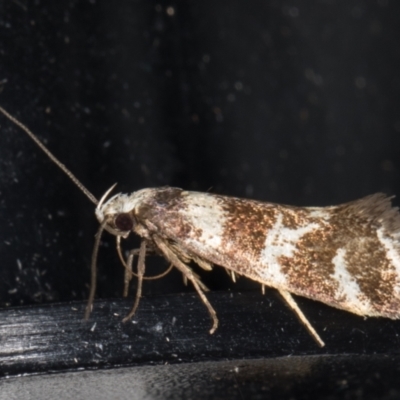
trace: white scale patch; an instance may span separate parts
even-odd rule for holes
[[[312,218],[321,219],[327,221],[330,219],[332,214],[328,210],[318,207],[309,207],[308,209],[309,213],[309,217]]]
[[[191,192],[187,197],[185,203],[185,208],[181,212],[190,224],[197,228],[201,229],[202,234],[199,240],[205,243],[209,247],[219,249],[224,232],[223,226],[226,219],[225,212],[222,208],[217,197],[201,193],[195,193]],[[185,196],[188,192],[184,192]]]
[[[266,281],[274,284],[270,286],[281,285],[285,285],[287,280],[286,275],[281,270],[281,266],[279,262],[279,257],[292,257],[296,249],[296,245],[302,236],[318,228],[320,224],[313,223],[294,229],[289,228],[282,225],[283,215],[279,213],[277,219],[273,227],[269,230],[265,240],[264,249],[261,253],[260,258],[260,263],[264,268],[259,269],[259,275]]]
[[[343,303],[343,297],[345,298],[344,302],[348,304],[350,308],[357,310],[363,314],[367,314],[369,310],[369,305],[366,300],[362,302],[360,299],[361,291],[359,286],[347,269],[346,262],[345,258],[346,250],[342,248],[337,250],[335,257],[331,260],[335,268],[334,273],[332,276],[338,284],[338,287],[335,294],[335,298]]]

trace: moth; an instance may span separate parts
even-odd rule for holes
[[[331,306],[363,316],[387,317],[393,319],[400,319],[400,218],[398,209],[391,206],[391,198],[379,193],[341,205],[326,207],[298,207],[182,190],[174,187],[146,188],[127,195],[120,193],[108,198],[115,185],[98,201],[68,169],[50,152],[28,128],[0,107],[0,112],[25,132],[78,187],[96,206],[95,213],[100,225],[96,235],[91,264],[91,285],[85,316],[89,317],[95,296],[97,255],[101,236],[104,230],[115,236],[118,254],[126,271],[124,294],[133,275],[137,276],[138,282],[136,296],[132,309],[123,321],[129,320],[135,313],[139,304],[145,272],[145,257],[151,251],[162,256],[192,284],[208,310],[212,320],[211,335],[218,327],[217,314],[205,295],[207,289],[189,265],[193,262],[205,270],[211,270],[214,265],[224,267],[235,280],[235,274],[244,276],[265,286],[275,288],[321,347],[325,344],[295,301],[293,294],[319,301]],[[121,250],[121,239],[127,238],[133,232],[141,237],[140,248],[129,252],[128,256],[124,256]],[[132,270],[134,256],[138,256],[136,274]]]

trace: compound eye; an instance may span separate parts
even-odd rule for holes
[[[131,231],[134,225],[134,223],[133,219],[131,215],[127,213],[121,213],[116,216],[114,222],[117,229],[121,231]]]

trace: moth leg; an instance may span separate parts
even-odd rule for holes
[[[101,224],[95,236],[95,241],[92,254],[91,267],[91,276],[90,291],[88,300],[87,305],[85,310],[84,319],[88,320],[89,317],[92,310],[95,295],[97,279],[97,261],[98,251],[100,246],[100,242],[103,231],[106,224],[106,219]]]
[[[308,320],[295,301],[290,293],[286,291],[277,289],[279,292],[284,299],[287,303],[290,308],[295,312],[300,320],[317,343],[320,347],[324,347],[326,345],[325,344],[311,324]]]
[[[140,249],[134,249],[129,252],[127,260],[125,260],[122,254],[121,243],[121,237],[116,235],[116,243],[117,253],[123,266],[125,270],[124,275],[124,283],[123,298],[128,296],[130,280],[134,277],[138,277],[138,275],[132,270],[133,260],[128,261],[130,256],[135,257],[133,256],[139,255]],[[146,280],[153,280],[162,278],[166,275],[174,268],[171,264],[166,271],[160,274],[153,276],[144,276],[143,279]],[[154,249],[146,248],[146,255],[150,253],[154,252]]]
[[[199,276],[195,273],[185,264],[186,268],[189,268],[194,278],[197,282],[202,291],[205,292],[209,291],[208,287],[201,281]],[[183,282],[185,285],[186,287],[188,283],[188,280],[187,275],[180,270],[182,272]],[[171,266],[175,266],[172,264],[171,262]]]
[[[132,268],[133,262],[135,255],[139,255],[140,251],[140,249],[130,250],[126,263],[122,264],[124,265],[124,282],[123,297],[127,297],[128,295],[129,289],[129,285],[133,275],[134,277]]]
[[[207,308],[212,319],[213,323],[210,334],[214,333],[218,326],[218,320],[216,312],[209,302],[207,298],[204,293],[204,286],[199,279],[187,265],[181,261],[178,257],[168,246],[163,240],[155,235],[153,239],[157,246],[162,251],[165,256],[187,279],[191,281],[201,299]]]
[[[127,297],[128,295],[129,289],[129,285],[130,281],[134,275],[136,275],[132,270],[133,259],[136,254],[137,256],[140,252],[140,249],[131,250],[129,253],[127,260],[125,260],[122,254],[121,245],[121,238],[120,236],[116,236],[116,246],[118,255],[123,266],[125,270],[124,273],[124,284],[123,297]]]
[[[192,271],[191,270],[192,274],[203,291],[209,291],[209,290],[201,281],[199,276]],[[183,282],[186,287],[188,284],[188,278],[186,274],[181,271],[182,273]],[[174,266],[172,262],[170,267]],[[186,266],[186,268],[190,268]],[[185,263],[184,265],[186,265]],[[169,270],[168,271],[169,273]]]
[[[139,251],[137,271],[138,280],[137,287],[136,296],[134,304],[131,310],[127,316],[123,320],[124,323],[131,319],[133,315],[134,315],[139,304],[142,292],[142,288],[143,278],[145,271],[146,244],[146,240],[142,240]],[[133,260],[133,253],[132,251],[128,258],[128,262],[132,264]]]

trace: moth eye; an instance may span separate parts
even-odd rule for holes
[[[130,214],[124,213],[122,213],[117,215],[114,221],[116,228],[121,231],[128,231],[132,230],[134,223],[133,219]]]

